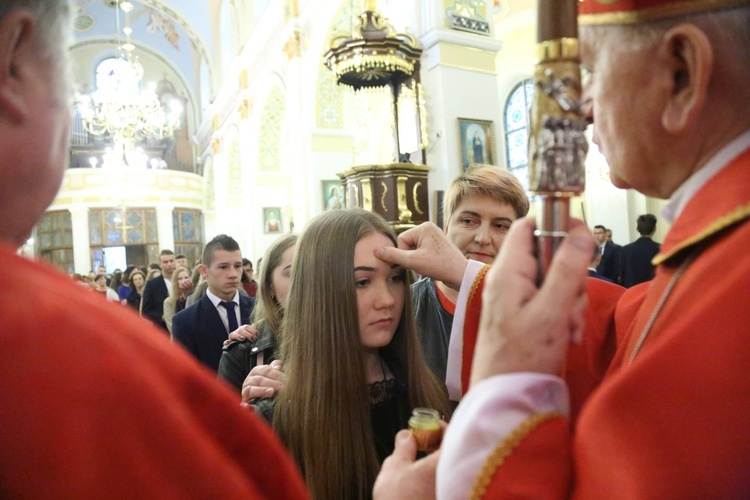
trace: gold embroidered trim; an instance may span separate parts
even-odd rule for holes
[[[686,271],[689,266],[698,256],[701,252],[700,248],[687,258],[686,258],[678,270],[672,276],[661,296],[641,334],[630,356],[630,364],[632,364],[650,333],[653,326],[676,285]]]
[[[482,280],[487,272],[491,267],[489,264],[485,264],[480,270],[471,286],[468,296],[467,305],[471,302]]]
[[[700,242],[705,239],[737,222],[746,218],[750,217],[750,204],[738,208],[732,212],[718,219],[704,230],[690,238],[683,241],[667,253],[659,254],[652,259],[652,264],[656,266],[664,262],[686,248]]]
[[[695,0],[686,1],[633,11],[625,11],[594,14],[583,14],[578,17],[579,26],[612,25],[634,24],[639,23],[715,10],[734,8],[750,4],[749,0]]]
[[[536,414],[530,417],[517,426],[498,446],[490,455],[487,459],[478,476],[471,491],[470,497],[472,500],[483,498],[494,474],[504,461],[519,444],[525,438],[535,429],[545,422],[557,418],[565,418],[565,415],[557,412],[552,412],[548,413]]]

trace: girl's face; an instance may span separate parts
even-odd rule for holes
[[[144,285],[144,280],[143,275],[139,273],[131,277],[132,284],[133,284],[136,289],[140,288]]]
[[[291,266],[295,247],[292,246],[283,252],[278,266],[271,272],[271,291],[273,296],[283,309],[284,307],[288,296],[290,281]]]
[[[189,288],[188,283],[188,281],[192,283],[190,279],[190,275],[185,271],[183,271],[179,273],[179,274],[176,278],[178,285],[178,286],[181,291],[185,291]]]
[[[356,244],[354,254],[354,273],[357,296],[360,341],[366,349],[376,349],[388,345],[391,341],[400,321],[404,303],[405,285],[404,270],[399,266],[388,263],[376,257],[374,253],[376,248],[394,246],[390,238],[380,233],[373,232],[363,237]]]

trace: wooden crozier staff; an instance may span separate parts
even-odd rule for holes
[[[529,144],[530,169],[529,174],[529,190],[537,196],[537,219],[536,224],[537,252],[541,281],[546,274],[554,253],[567,233],[571,198],[582,193],[585,187],[585,176],[584,163],[588,147],[584,134],[587,122],[582,116],[580,107],[581,89],[579,46],[577,35],[577,0],[539,0],[537,48],[539,60],[535,67],[535,94],[531,114],[531,132]]]

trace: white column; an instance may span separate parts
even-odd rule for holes
[[[423,12],[422,21],[435,23],[431,26],[426,26],[420,41],[424,49],[421,62],[421,78],[426,102],[429,145],[427,151],[427,165],[431,167],[429,175],[430,200],[432,204],[434,190],[444,190],[453,179],[462,171],[459,144],[458,118],[464,118],[493,121],[495,133],[494,142],[494,162],[501,167],[499,148],[502,144],[499,135],[502,129],[502,107],[499,94],[496,63],[497,55],[502,45],[497,39],[462,32],[444,27],[445,19],[441,3],[432,2],[424,8],[440,9],[431,13]],[[435,220],[435,207],[431,205],[431,220]]]
[[[173,214],[174,205],[163,205],[156,206],[157,229],[159,245],[159,250],[168,249],[174,250]]]
[[[77,207],[75,208],[70,208],[71,215],[75,272],[83,275],[87,275],[91,269],[91,251],[90,246],[89,215],[89,207]]]
[[[312,148],[310,115],[304,111],[305,86],[310,84],[305,79],[304,69],[301,59],[297,57],[289,61],[286,70],[287,92],[287,114],[286,121],[288,128],[287,136],[290,146],[284,149],[285,161],[289,168],[289,211],[284,232],[290,232],[290,222],[294,221],[294,232],[298,233],[303,229],[311,215],[311,204],[310,199],[316,199],[315,195],[320,189],[319,183],[313,184],[311,180]]]

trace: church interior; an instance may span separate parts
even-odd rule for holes
[[[440,224],[440,197],[452,179],[471,163],[488,163],[511,171],[527,186],[529,115],[534,89],[536,0],[76,0],[75,33],[71,49],[77,93],[70,144],[70,163],[59,192],[22,252],[42,257],[65,272],[85,274],[103,264],[108,271],[157,262],[160,249],[169,248],[195,262],[205,243],[217,234],[227,233],[239,242],[243,255],[255,261],[280,234],[300,231],[316,213],[345,206],[362,206],[379,212],[399,230],[427,220]],[[643,213],[658,214],[664,202],[610,185],[607,163],[591,142],[586,163],[586,190],[571,201],[571,212],[589,225],[601,224],[612,229],[614,242],[625,244],[637,239],[636,218]],[[654,239],[661,241],[669,227],[661,222]]]

